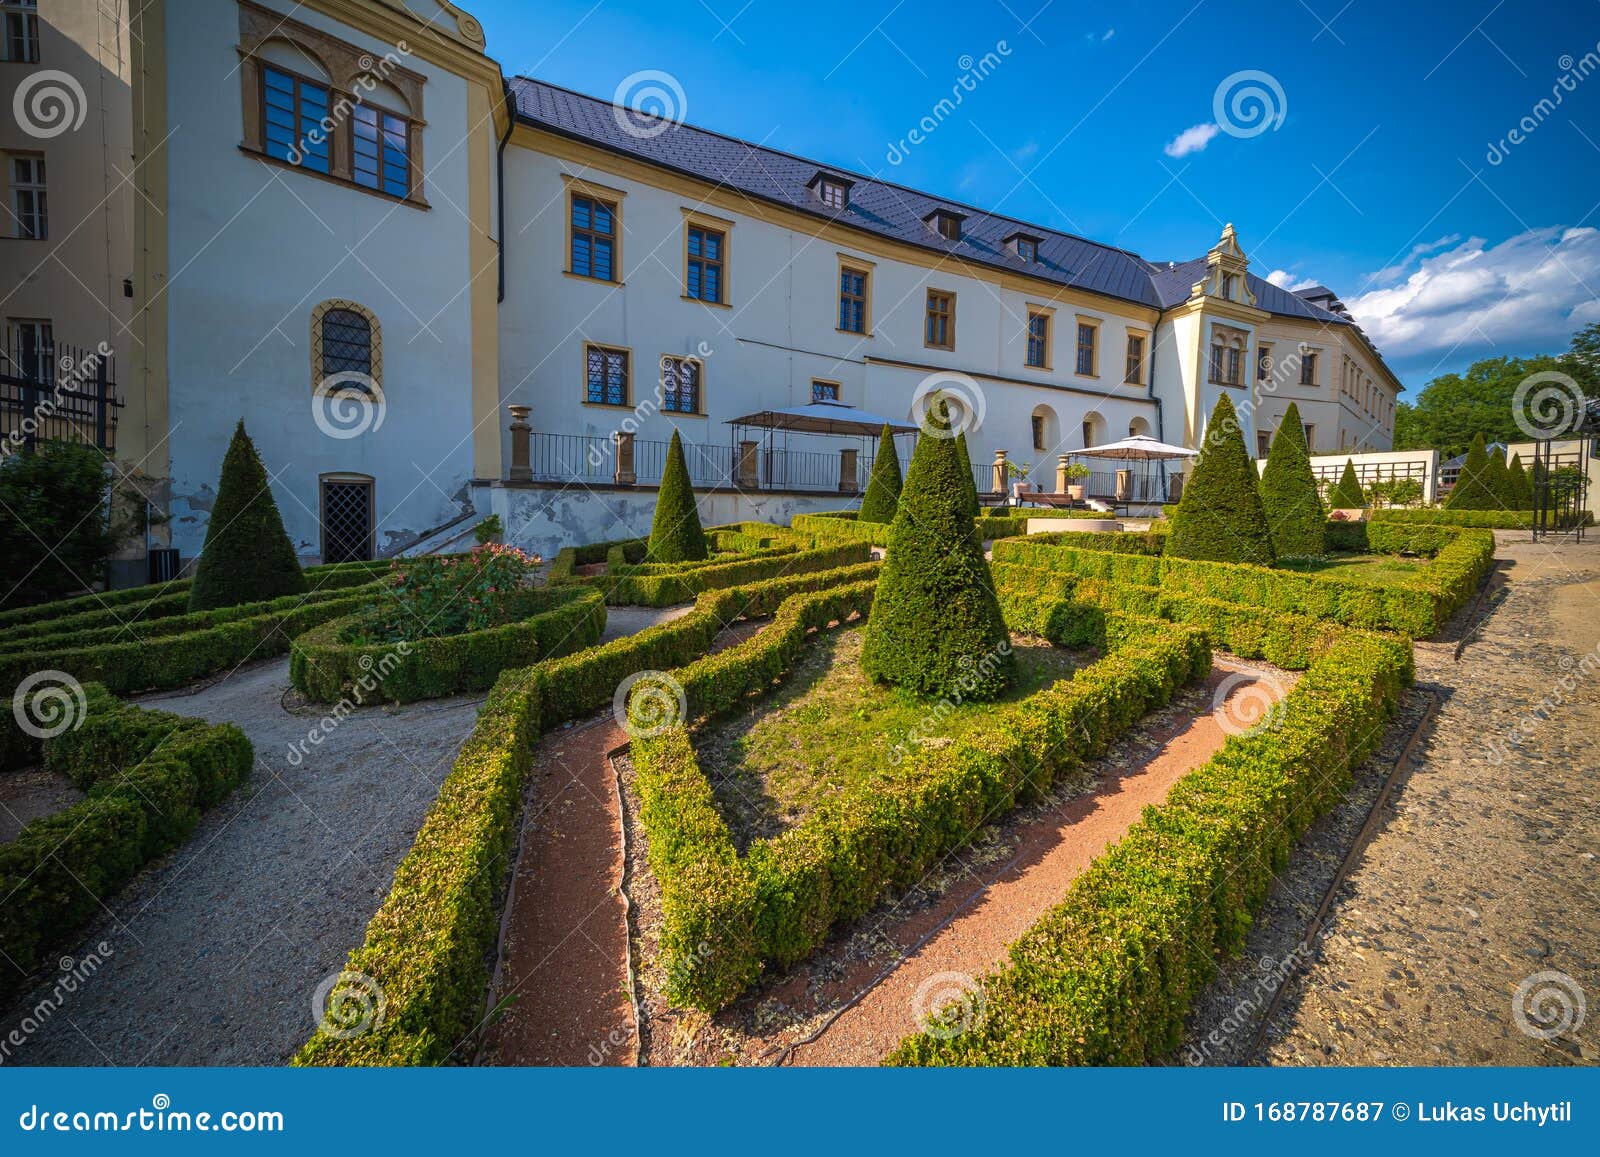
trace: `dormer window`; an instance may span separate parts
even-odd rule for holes
[[[1221,284],[1221,295],[1223,298],[1231,301],[1236,299],[1236,275],[1230,273],[1226,273],[1222,275]]]
[[[826,207],[835,211],[841,211],[849,206],[849,192],[852,182],[844,178],[822,172],[818,172],[808,183],[808,187],[820,202]]]
[[[962,236],[962,224],[966,215],[938,208],[923,218],[940,236],[950,241],[959,241]]]
[[[1018,259],[1026,263],[1035,263],[1038,259],[1038,249],[1039,239],[1029,234],[1018,232],[1005,237],[1004,242]]]

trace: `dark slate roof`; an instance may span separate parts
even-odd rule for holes
[[[624,130],[610,102],[522,76],[509,80],[519,119],[550,131],[873,234],[1148,307],[1164,309],[1187,300],[1191,285],[1203,276],[1205,258],[1182,263],[1173,270],[1147,261],[1130,251],[946,199],[686,124],[668,124],[656,135],[636,135]],[[1271,313],[1347,325],[1349,320],[1315,306],[1252,275],[1247,275],[1259,305]],[[848,208],[837,212],[822,205],[807,188],[820,169],[852,180]],[[967,214],[959,242],[939,236],[924,220],[939,207]],[[1017,231],[1040,237],[1037,263],[1022,262],[1003,242]]]

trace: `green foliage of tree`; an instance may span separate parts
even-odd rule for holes
[[[1258,486],[1257,471],[1245,447],[1237,416],[1226,394],[1219,399],[1206,428],[1201,453],[1184,488],[1165,553],[1175,557],[1272,565],[1276,558]]]
[[[1296,404],[1291,401],[1274,436],[1260,482],[1260,495],[1275,553],[1278,558],[1319,556],[1324,553],[1326,515],[1310,465],[1303,424]]]
[[[1518,510],[1531,510],[1533,506],[1533,498],[1531,482],[1522,462],[1520,452],[1512,455],[1507,471],[1512,508]]]
[[[960,480],[962,466],[958,440],[950,438],[948,423],[935,416],[926,421],[909,467],[899,507],[890,530],[888,550],[866,630],[861,661],[863,670],[872,678],[930,699],[991,700],[1002,694],[1014,675],[1015,662],[989,571]]]
[[[191,588],[189,607],[194,612],[304,592],[308,585],[270,489],[268,475],[241,420],[226,452],[204,542]]]
[[[705,560],[710,555],[699,516],[679,432],[675,429],[671,437],[663,476],[654,513],[647,554],[648,562],[669,563]]]
[[[955,439],[961,470],[961,487],[965,500],[965,507],[970,517],[977,517],[981,512],[981,506],[964,430]]]
[[[1365,508],[1366,498],[1351,459],[1347,458],[1339,480],[1329,493],[1328,504],[1333,509],[1356,509]]]
[[[858,517],[860,522],[891,523],[897,510],[903,486],[903,480],[893,436],[889,425],[885,424],[882,430],[877,455]]]
[[[1490,492],[1495,499],[1497,508],[1508,509],[1515,509],[1512,487],[1503,447],[1498,447],[1487,455],[1486,482]]]
[[[77,593],[104,579],[107,559],[131,528],[124,519],[110,520],[105,514],[113,483],[104,455],[91,446],[43,440],[34,451],[11,453],[0,459],[0,608],[20,607]]]
[[[1491,469],[1483,435],[1479,434],[1472,439],[1467,455],[1455,484],[1445,503],[1445,509],[1474,510],[1502,509],[1502,505],[1491,484]]]

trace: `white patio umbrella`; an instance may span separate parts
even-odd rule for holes
[[[1145,494],[1149,495],[1149,463],[1155,461],[1183,460],[1198,457],[1199,452],[1185,447],[1164,443],[1150,436],[1141,434],[1132,436],[1113,442],[1070,452],[1076,457],[1109,459],[1119,461],[1140,461],[1144,463]]]

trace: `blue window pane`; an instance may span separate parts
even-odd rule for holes
[[[593,276],[605,280],[612,280],[612,247],[610,242],[602,241],[597,241],[594,246],[593,265]]]
[[[707,233],[704,238],[705,256],[714,261],[720,259],[720,235],[712,233]]]
[[[687,236],[688,252],[690,257],[702,257],[702,243],[703,235],[701,231],[696,229],[690,229]]]
[[[587,236],[574,233],[572,240],[572,257],[571,264],[572,272],[588,276],[592,275],[591,256],[590,244]]]
[[[590,202],[583,198],[574,197],[572,201],[572,224],[575,228],[584,229],[590,228]]]
[[[720,302],[719,268],[715,266],[708,266],[704,272],[704,291],[700,296],[705,300],[711,302]]]
[[[688,267],[687,284],[687,295],[693,298],[701,298],[701,268],[699,262],[691,262]]]
[[[593,206],[594,226],[596,232],[608,234],[613,233],[612,216],[608,207],[603,203],[595,202]]]

